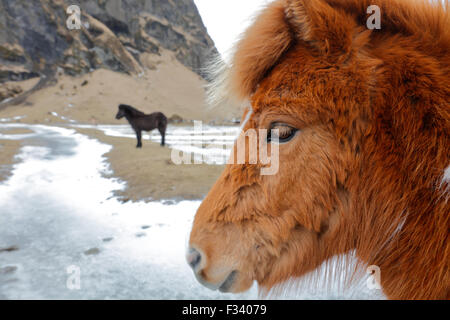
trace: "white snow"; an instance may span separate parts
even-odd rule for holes
[[[235,140],[239,132],[239,127],[235,126],[212,126],[206,125],[198,126],[192,125],[190,126],[168,126],[166,134],[166,143],[168,147],[184,152],[193,154],[193,160],[203,159],[203,161],[212,164],[222,165],[226,163],[229,157]],[[99,125],[95,126],[89,125],[73,125],[73,127],[82,128],[91,128],[103,131],[105,135],[117,137],[125,137],[135,139],[137,138],[132,128],[128,125]],[[159,132],[155,129],[149,134],[142,133],[143,140],[150,140],[154,142],[160,143],[161,139]]]
[[[12,121],[19,120],[26,118],[26,116],[14,116],[16,117],[8,118],[0,118],[0,123],[7,123]]]
[[[54,112],[50,112],[51,115],[55,117],[60,118],[62,120],[67,121],[71,123],[75,123],[77,121],[68,118],[64,116],[57,114],[59,113]]]
[[[205,299],[256,298],[256,289],[242,295],[223,294],[206,289],[197,282],[185,260],[185,250],[194,214],[200,201],[184,201],[173,204],[169,201],[148,203],[120,203],[112,195],[112,190],[123,188],[125,184],[117,180],[104,178],[100,173],[110,170],[102,157],[111,147],[67,129],[37,125],[26,125],[35,133],[21,136],[26,139],[19,156],[21,162],[14,167],[13,176],[0,186],[0,249],[17,246],[18,250],[10,252],[0,252],[0,299]],[[73,267],[80,269],[80,290],[70,290],[66,284],[71,279]],[[13,135],[1,134],[0,139],[16,139]],[[13,125],[0,125],[7,128]]]

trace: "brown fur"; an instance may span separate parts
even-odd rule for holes
[[[266,290],[292,277],[300,277],[333,256],[353,250],[363,264],[380,266],[382,291],[392,299],[448,299],[450,294],[449,262],[450,258],[449,226],[450,222],[449,181],[442,181],[444,171],[450,164],[450,7],[428,1],[358,0],[279,0],[268,6],[247,31],[237,47],[230,72],[230,94],[251,101],[253,112],[244,129],[269,127],[272,122],[284,122],[301,130],[291,142],[280,145],[280,170],[275,176],[262,176],[258,173],[262,165],[234,164],[228,166],[198,210],[191,235],[190,244],[204,254],[200,276],[207,282],[218,283],[233,270],[239,271],[231,290],[236,292],[248,289],[254,279]],[[378,5],[381,9],[381,30],[368,30],[365,26],[368,5]]]

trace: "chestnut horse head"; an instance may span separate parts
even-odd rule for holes
[[[449,297],[449,255],[450,177],[450,16],[448,2],[422,0],[277,0],[265,8],[237,45],[227,78],[227,94],[250,102],[251,108],[247,111],[242,134],[250,129],[278,129],[279,167],[275,175],[261,175],[262,163],[229,164],[201,205],[194,220],[187,259],[199,281],[210,288],[230,292],[246,291],[255,280],[264,291],[288,280],[301,277],[337,255],[352,252],[363,265],[377,265],[381,273],[381,287],[386,297],[420,299]],[[380,29],[370,27],[368,20],[379,10]],[[267,148],[274,148],[274,142],[267,138]]]

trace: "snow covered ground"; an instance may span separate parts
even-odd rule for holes
[[[202,159],[206,162],[213,164],[217,164],[221,165],[226,163],[229,157],[231,149],[239,132],[239,126],[211,126],[202,124],[196,121],[192,126],[179,126],[169,125],[166,134],[166,142],[167,146],[173,149],[194,154],[194,159]],[[72,127],[95,129],[103,131],[106,135],[118,137],[126,137],[135,139],[136,135],[130,125],[87,125],[73,124]],[[157,129],[149,133],[144,132],[142,136],[144,140],[150,140],[154,142],[160,143],[161,137]]]
[[[223,294],[211,291],[198,284],[185,261],[185,250],[194,214],[200,202],[196,201],[140,203],[119,203],[112,195],[112,190],[123,188],[123,182],[102,177],[101,172],[107,171],[108,167],[103,156],[111,147],[77,133],[70,129],[37,125],[1,124],[0,128],[30,128],[34,133],[14,135],[0,134],[0,139],[24,139],[24,146],[19,155],[22,161],[15,166],[12,177],[0,186],[0,299],[201,299],[256,298],[256,289],[242,295]]]

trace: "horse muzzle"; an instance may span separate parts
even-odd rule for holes
[[[210,270],[213,268],[207,268],[205,255],[200,251],[194,248],[190,248],[186,257],[188,263],[193,270],[196,278],[202,285],[212,290],[218,290],[222,292],[233,292],[234,283],[235,284],[239,274],[238,270],[233,270],[229,271],[224,268],[216,268],[216,270]]]

